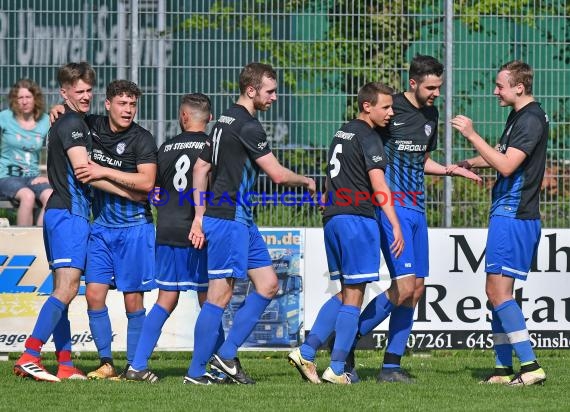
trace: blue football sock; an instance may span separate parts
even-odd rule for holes
[[[42,307],[40,311],[34,328],[32,332],[31,336],[39,340],[44,343],[48,341],[49,338],[52,334],[61,318],[62,314],[66,308],[66,305],[58,299],[53,296],[49,296]]]
[[[112,359],[111,347],[112,337],[112,329],[107,307],[99,310],[88,310],[89,323],[92,337],[98,352],[99,357],[100,359],[105,358]]]
[[[385,356],[385,361],[382,367],[385,368],[395,368],[400,367],[399,358],[405,353],[406,346],[413,324],[414,308],[406,306],[397,306],[392,311],[389,324],[388,344],[384,355],[391,354],[396,355],[396,357]],[[387,363],[386,359],[392,359],[390,358],[398,359],[398,363],[389,361]]]
[[[390,314],[394,308],[394,304],[389,300],[387,294],[384,292],[374,298],[365,308],[362,312],[359,319],[359,334],[363,336],[371,332],[374,328],[385,320]]]
[[[217,353],[222,359],[232,359],[236,357],[238,349],[250,335],[265,309],[272,300],[265,297],[256,292],[252,292],[246,297],[244,305],[235,313],[232,325],[224,342],[219,349]]]
[[[516,355],[522,364],[536,360],[532,347],[524,316],[521,309],[513,298],[494,308],[504,330],[507,335]]]
[[[58,356],[62,352],[68,352],[69,356],[63,356],[61,360],[59,356],[58,357],[58,363],[62,365],[73,366],[73,362],[69,359],[71,353],[71,335],[70,324],[68,316],[68,306],[62,313],[62,315],[53,332],[53,337],[56,353]]]
[[[221,322],[219,328],[218,333],[218,337],[215,345],[213,353],[217,353],[220,348],[224,342],[225,340],[225,332],[222,324]]]
[[[186,376],[193,377],[198,377],[203,376],[206,372],[206,366],[214,352],[214,348],[218,339],[224,308],[212,304],[206,301],[202,307],[197,319],[194,332],[194,348],[191,362]]]
[[[341,375],[344,371],[346,358],[352,347],[358,328],[360,308],[356,306],[346,305],[342,305],[339,310],[335,326],[335,331],[336,335],[334,345],[331,354],[331,361],[330,366],[336,375]]]
[[[144,323],[146,310],[144,308],[134,312],[127,312],[126,314],[128,322],[127,327],[127,363],[132,364]]]
[[[512,367],[513,363],[512,356],[512,346],[509,341],[508,337],[503,328],[499,319],[498,315],[494,309],[492,313],[491,327],[493,336],[496,364],[497,367]]]
[[[316,352],[321,345],[327,340],[334,330],[337,319],[338,312],[343,302],[335,295],[323,304],[323,305],[319,311],[313,326],[303,345],[300,348],[301,355],[303,358],[312,362],[315,358]]]
[[[138,371],[148,369],[148,361],[160,337],[162,328],[164,324],[170,315],[170,313],[158,304],[154,304],[145,319],[143,325],[139,340],[131,366],[134,369]]]

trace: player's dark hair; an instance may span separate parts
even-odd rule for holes
[[[441,77],[444,71],[444,67],[443,64],[433,57],[426,55],[421,55],[417,54],[412,60],[410,64],[409,73],[409,78],[414,80],[419,83],[423,80],[425,76],[432,75],[439,77]]]
[[[276,72],[271,65],[261,63],[253,62],[245,66],[242,70],[239,77],[239,82],[240,94],[245,95],[247,87],[251,86],[257,91],[262,87],[262,81],[264,76],[272,79],[276,80],[277,78]]]
[[[533,70],[530,65],[519,60],[514,60],[504,64],[499,68],[498,72],[505,71],[509,71],[509,84],[513,87],[520,83],[524,86],[526,96],[527,95],[532,95],[533,75]]]
[[[78,81],[81,80],[90,85],[93,86],[95,82],[95,72],[91,66],[86,62],[80,62],[78,63],[69,63],[59,68],[57,78],[60,87],[69,86],[74,84]]]
[[[18,99],[18,91],[23,88],[29,90],[33,97],[34,101],[34,105],[33,116],[34,120],[38,121],[45,111],[45,100],[40,86],[32,80],[24,78],[17,81],[11,88],[8,95],[9,103],[10,108],[14,114],[19,114]]]
[[[379,82],[370,82],[366,84],[359,90],[357,99],[358,103],[358,107],[360,112],[364,110],[363,106],[365,102],[369,102],[373,107],[378,103],[378,94],[393,95],[394,93],[394,89],[387,85],[383,83]]]
[[[200,120],[207,122],[210,120],[211,108],[211,102],[209,98],[205,95],[201,93],[193,93],[189,94],[186,94],[181,97],[180,103],[180,107],[184,106],[188,106],[193,116],[199,117]]]
[[[106,91],[106,99],[110,101],[113,97],[125,95],[129,97],[134,97],[137,99],[142,95],[141,91],[137,84],[131,81],[127,80],[115,80],[108,84]]]

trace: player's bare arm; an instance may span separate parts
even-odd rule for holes
[[[203,194],[207,190],[209,173],[212,165],[199,157],[193,169],[193,176],[192,176],[194,188],[193,196],[195,212],[195,216],[188,237],[194,247],[201,250],[204,247],[206,239],[202,227],[202,221],[205,210],[205,203],[203,198]]]
[[[425,174],[436,175],[461,176],[480,184],[482,181],[481,177],[475,173],[469,170],[458,165],[452,165],[444,166],[430,158],[429,153],[425,155],[424,170]]]
[[[300,175],[281,165],[272,153],[269,153],[256,159],[256,162],[263,171],[269,176],[273,183],[286,186],[295,187],[301,186],[306,188],[312,196],[316,191],[316,182],[311,178]]]
[[[83,165],[75,169],[75,173],[77,178],[84,183],[90,183],[95,180],[106,179],[119,185],[127,189],[147,193],[153,189],[156,177],[157,166],[153,163],[146,163],[137,165],[137,172],[133,173],[120,171],[102,166],[90,160],[87,165]]]
[[[404,240],[402,232],[401,233],[400,223],[395,211],[394,205],[390,202],[385,202],[383,197],[378,197],[377,202],[382,205],[381,207],[392,226],[394,240],[390,247],[391,252],[397,257],[400,256],[404,248]],[[387,199],[392,199],[391,192],[385,180],[384,171],[380,169],[370,169],[368,173],[371,183],[373,191],[385,194]]]
[[[464,115],[459,115],[451,120],[452,126],[462,134],[473,146],[479,153],[482,159],[484,159],[488,164],[502,175],[508,177],[520,166],[527,156],[524,152],[518,149],[511,147],[507,149],[506,153],[502,153],[495,148],[491,146],[474,130],[472,120]]]

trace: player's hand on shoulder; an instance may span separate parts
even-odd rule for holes
[[[59,116],[65,112],[65,107],[61,104],[57,104],[52,107],[49,112],[50,125],[54,125],[53,124],[59,117]]]

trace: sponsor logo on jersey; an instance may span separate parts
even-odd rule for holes
[[[426,136],[430,136],[432,132],[432,126],[430,124],[426,124],[424,127],[424,129]]]
[[[265,141],[263,142],[259,142],[257,146],[259,150],[264,150],[268,143],[269,142]]]
[[[383,157],[381,156],[376,155],[372,157],[372,161],[376,163],[377,163],[383,160]]]
[[[400,151],[413,152],[424,152],[428,149],[426,144],[413,144],[412,140],[398,140],[394,142],[397,146],[396,150]]]
[[[112,166],[121,167],[123,161],[109,157],[102,152],[102,151],[98,149],[94,149],[92,155],[93,160],[94,160],[101,164],[106,164]]]
[[[122,155],[124,153],[126,146],[127,145],[123,142],[121,142],[117,144],[116,149],[117,154]]]
[[[345,140],[351,140],[354,136],[356,134],[352,133],[348,133],[340,130],[336,132],[335,137]]]
[[[394,120],[393,125],[397,127],[398,126],[404,125],[406,123],[404,122],[395,122]]]
[[[83,132],[79,131],[73,131],[71,134],[72,139],[77,140],[75,139],[83,138]]]
[[[235,118],[228,116],[222,115],[218,120],[218,122],[228,124],[232,124],[235,120]]]

